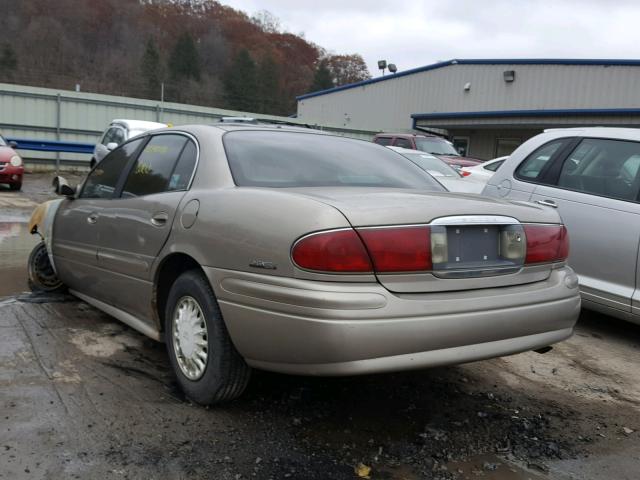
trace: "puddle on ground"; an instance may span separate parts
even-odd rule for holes
[[[39,236],[29,234],[28,229],[27,218],[15,217],[7,218],[0,217],[0,297],[14,295],[28,290],[27,279],[27,263],[28,257],[32,249],[40,240]]]
[[[494,455],[480,455],[465,461],[450,461],[447,466],[449,471],[455,473],[460,480],[475,479],[481,478],[484,480],[544,480],[546,477],[542,473],[538,474],[529,472],[510,463]],[[538,465],[530,465],[534,468]],[[544,468],[542,465],[538,468]]]

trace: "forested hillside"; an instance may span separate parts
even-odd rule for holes
[[[295,112],[295,95],[369,78],[365,63],[359,55],[335,55],[308,41],[303,36],[283,31],[276,17],[268,12],[261,12],[253,17],[211,0],[0,0],[0,82],[6,82],[73,90],[78,83],[82,91],[155,99],[160,99],[161,85],[164,84],[165,100],[257,112],[288,115]]]

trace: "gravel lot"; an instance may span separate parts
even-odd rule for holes
[[[87,479],[117,478],[172,479],[195,478],[236,479],[351,479],[367,474],[373,479],[637,479],[640,463],[640,327],[597,314],[583,313],[574,337],[545,354],[530,353],[455,367],[397,374],[342,378],[306,378],[256,372],[247,393],[238,401],[210,410],[191,404],[176,388],[164,347],[73,297],[27,295],[24,267],[30,246],[37,240],[26,234],[25,222],[34,203],[49,198],[49,175],[27,175],[22,194],[0,190],[0,478]]]

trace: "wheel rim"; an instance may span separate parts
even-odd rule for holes
[[[53,290],[59,287],[62,283],[54,271],[50,262],[46,248],[43,247],[38,249],[33,256],[29,266],[30,268],[31,277],[43,288],[49,290]]]
[[[206,368],[208,356],[208,339],[206,321],[200,305],[193,297],[185,296],[178,301],[173,314],[172,331],[172,342],[177,362],[182,373],[190,380],[198,380],[204,373]]]

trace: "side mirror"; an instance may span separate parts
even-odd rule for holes
[[[12,140],[10,140],[9,142],[8,140],[8,145],[12,148],[14,149],[18,147],[18,143],[16,141]]]
[[[62,196],[74,198],[76,192],[74,188],[70,186],[64,177],[56,176],[53,180],[52,184],[54,187],[55,193]]]
[[[109,142],[106,146],[106,147],[109,151],[113,151],[114,149],[118,147],[118,144],[115,142]]]

